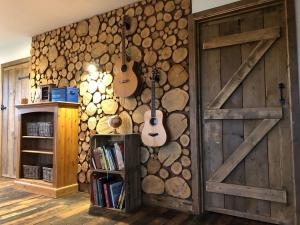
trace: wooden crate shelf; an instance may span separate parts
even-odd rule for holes
[[[125,208],[121,209],[102,207],[98,205],[94,205],[92,201],[92,195],[91,200],[90,213],[97,215],[97,213],[105,211],[110,210],[123,213],[133,211],[141,206],[141,186],[140,182],[141,178],[140,165],[140,136],[137,134],[130,134],[126,135],[95,135],[91,138],[90,145],[90,154],[93,158],[93,152],[95,148],[104,146],[105,145],[112,145],[115,143],[122,144],[124,147],[124,162],[125,168],[121,170],[107,170],[99,168],[96,168],[95,169],[91,159],[90,162],[90,167],[92,171],[91,177],[96,173],[98,177],[115,176],[117,180],[122,180],[123,182],[125,194],[125,200],[124,207]],[[91,181],[91,190],[93,190],[93,184]]]
[[[93,169],[94,172],[96,172],[108,174],[115,174],[124,175],[125,173],[125,171],[123,170],[109,170],[97,169]]]
[[[96,214],[100,212],[107,213],[105,212],[110,213],[111,211],[115,212],[120,213],[126,213],[126,210],[124,209],[120,209],[110,208],[102,207],[95,205],[94,205],[90,207],[89,212],[89,213],[93,215],[98,215]]]
[[[77,164],[78,159],[77,154],[78,132],[78,104],[72,103],[44,102],[46,103],[39,103],[23,105],[17,105],[18,113],[18,139],[17,165],[15,185],[17,189],[26,191],[51,197],[60,197],[72,193],[77,192],[78,188],[77,179]],[[41,179],[27,179],[23,177],[22,165],[26,165],[52,167],[52,182],[47,182]],[[54,133],[52,137],[36,136],[27,135],[26,124],[29,122],[49,122],[53,123],[53,129]]]

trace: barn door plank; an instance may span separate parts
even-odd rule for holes
[[[204,115],[204,119],[207,120],[234,120],[253,119],[263,119],[267,118],[272,119],[281,119],[282,117],[282,108],[280,107],[271,107],[269,108],[249,108],[229,109],[213,109],[205,110]]]
[[[213,173],[223,162],[222,141],[222,121],[208,121],[203,124],[203,128],[208,132],[203,133],[203,146],[205,150],[203,157],[205,158],[203,166],[206,172],[204,175],[204,179],[207,180],[212,172]],[[201,89],[203,93],[202,98],[202,104],[207,105],[221,89],[220,61],[220,49],[215,49],[203,52],[203,58],[201,66],[201,72],[202,76]],[[205,200],[206,204],[211,206],[218,207],[224,207],[224,195],[220,194],[212,193],[207,193],[205,196]],[[219,25],[214,25],[210,26],[201,26],[203,37],[206,38],[215,37],[219,35]]]
[[[222,121],[223,125],[223,140],[222,145],[224,161],[228,158],[243,141],[243,121],[239,120],[231,121]],[[231,78],[233,73],[238,69],[242,62],[241,59],[241,49],[239,45],[225,47],[220,49],[221,55],[220,54],[221,68],[221,78],[222,88]],[[244,167],[242,162],[235,169],[226,179],[226,182],[231,183],[240,184],[244,184],[245,177],[244,176]],[[228,108],[242,108],[242,88],[238,87],[236,91],[232,94],[223,107]],[[220,27],[220,35],[224,36],[225,35],[240,33],[240,28],[239,21],[230,21],[223,23]],[[232,209],[236,209],[244,210],[244,199],[237,196],[233,196],[225,195],[224,203],[226,208]]]
[[[9,126],[13,126],[13,136],[10,141],[13,148],[11,153],[12,161],[11,166],[12,164],[13,170],[11,176],[12,177],[16,177],[16,165],[17,151],[17,147],[18,147],[16,143],[17,141],[18,126],[17,117],[17,111],[15,107],[15,105],[20,104],[22,88],[21,83],[18,79],[21,75],[22,76],[23,69],[17,67],[16,69],[12,70],[12,73],[15,78],[14,81],[15,81],[14,86],[15,95],[13,105],[13,112],[14,114],[10,116],[13,117],[14,121],[14,124],[10,124]]]
[[[244,80],[259,61],[270,48],[276,40],[277,39],[272,39],[268,40],[263,40],[259,42],[249,55],[247,59],[245,60],[225,86],[222,89],[210,104],[209,108],[213,109],[217,109],[222,107],[223,105],[227,100]]]
[[[265,137],[254,148],[245,159],[246,185],[260,187],[268,187],[268,161],[267,137]],[[266,107],[265,93],[264,62],[264,56],[257,64],[243,84],[243,108],[256,107]],[[270,203],[265,201],[249,199],[247,201],[247,207],[249,212],[267,216],[270,216]],[[241,28],[243,32],[256,29],[260,29],[264,27],[263,22],[263,13],[259,15],[256,15],[256,19],[249,17],[242,21],[241,22]],[[254,120],[246,120],[244,124],[244,131],[245,139],[256,128],[260,121]],[[255,45],[253,42],[242,46],[243,59],[245,60]],[[273,45],[270,50],[275,46]]]
[[[265,188],[261,188],[249,186],[244,186],[240,185],[223,183],[213,182],[206,182],[206,190],[210,192],[218,193],[249,198],[258,199],[266,201],[270,201],[275,202],[287,204],[287,192],[284,190],[280,190]]]
[[[8,81],[9,79],[9,96],[8,105],[6,110],[8,111],[8,130],[7,128],[8,135],[7,150],[8,156],[7,154],[8,166],[8,176],[11,177],[15,177],[15,167],[14,165],[15,159],[14,157],[16,149],[15,148],[15,140],[16,142],[15,135],[15,122],[16,124],[15,117],[15,109],[16,89],[16,71],[11,70],[9,74]]]
[[[226,160],[222,166],[217,169],[212,175],[209,181],[218,182],[222,182],[232,171],[253,149],[264,137],[279,121],[281,119],[264,119],[251,133],[230,157]]]
[[[271,27],[269,28],[261,29],[257,30],[240,33],[229,35],[214,38],[207,40],[204,41],[203,45],[203,49],[205,50],[209,49],[225,47],[233,45],[237,45],[264,40],[280,38],[280,27]]]
[[[7,134],[8,126],[8,111],[7,109],[2,111],[2,131],[3,131],[1,135],[2,135],[2,157],[1,161],[2,165],[2,175],[7,177],[9,176],[8,171],[8,162],[7,158],[8,154],[7,148],[8,140],[8,132]],[[8,104],[9,88],[9,80],[8,82],[9,75],[9,71],[4,71],[3,75],[3,79],[2,88],[3,88],[2,92],[3,100],[2,104],[7,107],[9,103]]]
[[[29,89],[27,89],[22,86],[22,82],[26,82],[29,83],[29,79],[27,79],[19,80],[20,77],[24,77],[28,72],[29,64],[27,63],[25,63],[13,70],[11,71],[14,73],[15,79],[15,91],[14,110],[14,122],[15,120],[14,127],[14,139],[12,145],[14,146],[13,157],[13,164],[12,162],[14,169],[14,178],[16,175],[16,167],[17,151],[18,147],[17,136],[19,132],[19,126],[17,121],[18,119],[18,115],[15,105],[21,104],[22,93]],[[23,96],[26,97],[28,97],[28,95]]]
[[[292,161],[292,152],[287,149],[292,149],[291,142],[290,118],[289,103],[288,89],[285,89],[284,96],[286,100],[286,104],[283,108],[284,119],[280,121],[276,128],[269,133],[267,142],[268,146],[269,176],[269,182],[270,188],[278,188],[285,187],[289,195],[289,207],[281,204],[271,204],[271,216],[283,220],[287,218],[293,218],[293,211],[291,208],[293,201],[292,193],[294,193],[292,176],[286,176],[286,174],[290,174],[293,169]],[[282,7],[265,11],[264,22],[264,27],[268,26],[281,25],[282,29],[282,37],[278,40],[265,57],[265,67],[266,97],[266,103],[267,107],[275,107],[279,105],[279,93],[278,84],[283,83],[287,86],[288,82],[287,63],[287,58],[283,56],[283,52],[286,52],[286,38],[285,19],[282,15],[284,14],[284,9]]]

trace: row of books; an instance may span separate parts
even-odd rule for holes
[[[117,180],[113,178],[103,177],[99,177],[95,174],[93,174],[91,178],[92,180],[91,200],[93,204],[102,207],[114,208],[118,209],[122,209],[124,208],[125,196],[123,181]]]
[[[93,150],[92,162],[94,169],[100,169],[112,171],[125,169],[124,168],[124,148],[123,144],[120,144],[116,143],[112,146],[106,146],[98,147]]]

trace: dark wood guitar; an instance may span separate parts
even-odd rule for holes
[[[151,92],[152,90],[151,101],[151,110],[145,112],[144,117],[144,126],[142,132],[142,141],[146,146],[157,147],[164,145],[166,141],[167,137],[165,129],[163,125],[163,115],[162,111],[158,110],[156,110],[155,101],[155,82],[158,81],[159,75],[159,71],[155,69],[152,72],[152,82],[151,87],[152,85]]]
[[[114,79],[113,84],[114,94],[119,97],[127,97],[132,96],[135,92],[137,88],[138,84],[138,79],[133,69],[135,61],[131,60],[127,63],[127,57],[125,45],[126,34],[125,32],[130,29],[130,19],[128,16],[124,16],[122,30],[122,57],[118,59],[117,60],[114,67]]]

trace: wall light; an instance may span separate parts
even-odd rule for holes
[[[91,64],[89,65],[88,65],[87,69],[89,73],[92,73],[90,74],[97,72],[97,68],[95,64]]]

